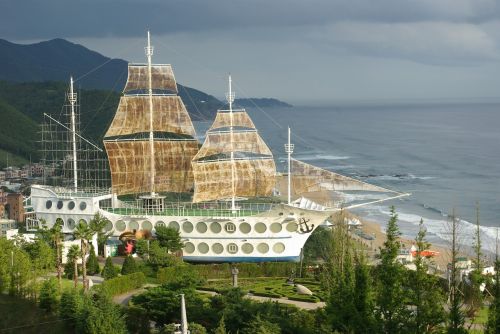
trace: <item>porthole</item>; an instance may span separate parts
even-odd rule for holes
[[[286,228],[288,232],[293,232],[297,231],[298,227],[298,224],[295,222],[291,222],[287,224]]]
[[[52,202],[53,201],[49,200],[47,201],[46,202],[46,209],[50,209],[52,206]]]
[[[116,222],[115,225],[117,231],[122,232],[126,229],[126,223],[124,221],[120,220]]]
[[[279,254],[284,252],[285,248],[285,245],[283,243],[279,242],[273,245],[273,250],[274,252]]]
[[[236,225],[234,224],[235,223],[229,222],[225,224],[225,231],[229,233],[234,233],[236,230]]]
[[[73,220],[75,219],[69,218],[66,225],[69,230],[74,230],[76,225],[76,222]]]
[[[183,249],[185,253],[191,254],[195,251],[195,247],[193,243],[189,242],[186,242],[184,245],[184,249]]]
[[[112,222],[108,220],[104,227],[104,229],[107,233],[108,232],[112,231],[113,227],[113,223]]]
[[[255,231],[259,233],[263,233],[266,232],[267,228],[265,224],[261,222],[260,222],[255,225]]]
[[[57,204],[57,209],[62,209],[63,207],[63,201],[58,201]]]
[[[183,231],[187,233],[191,233],[193,230],[193,224],[191,222],[187,221],[183,223],[182,227]]]
[[[87,224],[86,220],[82,219],[80,219],[78,223],[80,225],[87,226]]]
[[[139,228],[139,223],[136,221],[130,221],[129,224],[129,229],[133,231],[136,230],[136,232]]]
[[[212,245],[212,251],[216,254],[220,254],[222,253],[224,249],[223,245],[219,243],[216,243]]]
[[[282,225],[279,223],[273,223],[270,225],[270,229],[273,233],[277,233],[281,232],[282,228]]]
[[[75,203],[74,201],[70,201],[68,204],[68,208],[69,210],[73,210],[75,207]]]
[[[245,222],[240,224],[239,223],[239,228],[242,233],[247,234],[251,231],[251,225]]]
[[[257,245],[257,249],[260,253],[265,254],[269,251],[269,245],[265,243],[260,243]]]
[[[174,221],[171,221],[168,226],[169,227],[175,229],[177,231],[181,230],[180,229],[180,226],[178,222]]]
[[[203,254],[204,254],[208,253],[209,249],[209,247],[207,243],[201,242],[203,243],[198,244],[198,248],[197,246],[199,252]]]
[[[144,230],[151,231],[152,229],[152,224],[151,222],[146,220],[142,222],[142,229]]]
[[[214,233],[220,233],[222,229],[220,224],[217,222],[212,222],[210,225],[210,230]]]
[[[238,247],[235,243],[231,243],[227,245],[227,249],[228,253],[232,254],[236,254],[238,251]]]
[[[87,203],[85,202],[81,202],[79,206],[80,210],[82,210],[82,211],[86,209],[87,207]]]
[[[165,227],[165,223],[162,221],[157,221],[155,225],[156,228],[161,226]]]
[[[248,254],[252,253],[254,249],[253,245],[249,243],[244,243],[241,248],[243,252],[243,253]]]
[[[196,226],[196,230],[200,233],[203,233],[207,232],[208,227],[207,226],[204,222],[198,222]]]

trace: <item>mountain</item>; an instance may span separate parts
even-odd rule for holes
[[[0,38],[0,80],[15,82],[40,82],[53,81],[68,82],[71,75],[77,80],[77,87],[83,89],[95,89],[112,90],[119,93],[124,86],[127,78],[127,64],[125,60],[108,58],[81,45],[70,42],[63,39],[56,39],[28,45],[15,44]],[[222,105],[220,101],[214,97],[197,90],[178,84],[179,93],[194,120],[200,119],[204,120],[213,118],[217,109]]]
[[[289,108],[293,107],[293,106],[287,103],[274,98],[242,98],[238,99],[235,99],[235,104],[236,104],[242,107],[246,107],[251,108],[256,107],[263,108],[276,107],[285,108]]]

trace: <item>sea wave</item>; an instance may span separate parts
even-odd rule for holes
[[[297,155],[295,156],[298,160],[303,161],[328,160],[345,160],[350,159],[350,156],[342,156],[323,154],[310,154],[308,155]]]
[[[408,173],[408,174],[404,173],[406,174],[394,174],[390,175],[380,174],[374,174],[360,175],[359,177],[367,179],[375,180],[388,181],[411,180],[429,180],[437,178],[433,176],[417,176],[413,174]]]

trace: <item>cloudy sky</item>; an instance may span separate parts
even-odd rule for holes
[[[201,89],[217,96],[223,96],[225,89],[225,76],[229,72],[233,73],[238,97],[255,97],[273,96],[294,103],[328,103],[332,101],[388,99],[452,99],[500,97],[500,0],[218,0],[89,0],[81,1],[55,0],[1,0],[0,5],[0,37],[12,41],[24,43],[61,37],[82,44],[107,56],[134,61],[144,61],[145,31],[151,28],[156,61],[172,63],[179,82]]]

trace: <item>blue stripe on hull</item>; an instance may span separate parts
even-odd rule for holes
[[[231,263],[252,262],[300,262],[300,256],[275,257],[228,257],[196,256],[183,256],[183,259],[187,262],[194,262],[198,263],[202,262],[217,263],[227,262]]]

